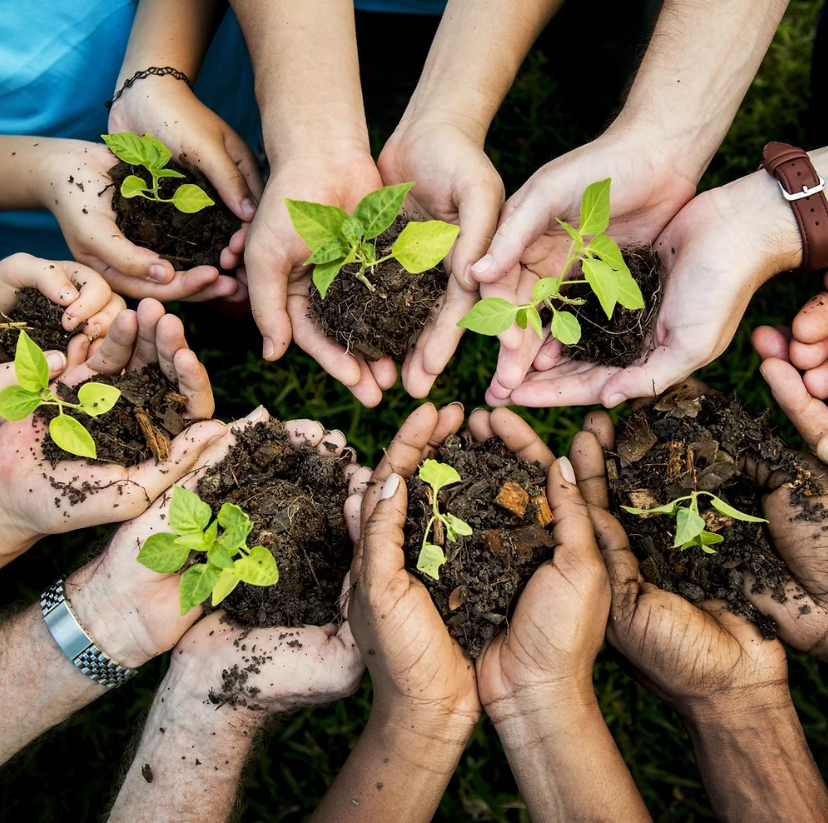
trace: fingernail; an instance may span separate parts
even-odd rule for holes
[[[472,268],[471,264],[467,264],[466,268],[463,274],[463,280],[466,286],[470,288],[473,288],[477,286],[477,284],[472,275]]]
[[[274,356],[275,351],[275,347],[273,342],[271,338],[264,338],[263,343],[263,358],[267,360]]]
[[[255,409],[244,418],[246,420],[253,423],[258,422],[263,419],[264,419],[266,411],[264,407],[261,405]]]
[[[399,487],[400,477],[397,473],[392,473],[385,482],[382,489],[380,500],[384,500],[393,497]]]
[[[761,366],[760,366],[759,370],[760,374],[767,383],[767,378]]]
[[[492,255],[487,253],[487,254],[470,267],[472,271],[478,273],[485,273],[491,266],[493,259]]]
[[[62,371],[66,367],[67,361],[66,357],[63,353],[56,351],[45,352],[45,355],[50,371]]]
[[[458,401],[454,401],[451,403],[447,405],[452,406],[458,406],[462,410],[460,411],[465,411],[464,405],[462,402]]]
[[[241,210],[244,216],[247,220],[251,220],[254,216],[256,211],[256,205],[254,201],[250,198],[244,198],[241,203]]]
[[[227,426],[221,421],[214,421],[216,424],[221,424],[222,428],[221,431],[216,433],[209,439],[207,444],[211,445],[217,442],[223,438],[227,433]]]
[[[573,467],[568,458],[564,456],[559,459],[559,468],[563,479],[569,483],[574,484],[576,483],[576,479]]]
[[[59,298],[63,301],[67,301],[67,302],[76,300],[79,296],[79,292],[73,287],[67,287],[59,293]]]
[[[168,280],[168,270],[163,265],[155,264],[150,267],[149,274],[150,279],[154,280],[157,282],[165,284]]]
[[[610,396],[605,404],[605,408],[613,408],[626,400],[626,398],[623,394],[617,393]]]
[[[84,332],[90,341],[90,342],[95,340],[100,336],[101,332],[100,325],[96,324],[91,325],[86,325],[84,328]]]
[[[66,320],[65,327],[68,326],[68,331],[73,331],[79,323],[79,319],[71,315],[67,310],[64,314],[64,319]]]

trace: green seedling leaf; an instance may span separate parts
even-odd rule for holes
[[[196,533],[203,533],[211,520],[212,512],[209,505],[201,500],[196,494],[178,485],[174,485],[169,512],[169,526],[179,536]]]
[[[337,207],[302,201],[286,199],[286,204],[289,215],[295,229],[312,251],[324,242],[342,236],[342,224],[348,216],[343,210]]]
[[[205,191],[198,186],[193,184],[183,184],[177,188],[172,197],[172,203],[180,212],[189,214],[198,212],[207,207],[215,205],[215,202],[207,195]]]
[[[170,574],[179,571],[188,559],[190,551],[187,547],[180,545],[174,535],[170,533],[160,533],[149,536],[139,551],[137,559],[141,564],[153,571],[162,574]]]
[[[19,385],[12,385],[0,391],[0,416],[8,421],[13,422],[25,419],[41,405],[41,398],[39,392],[33,392]]]
[[[617,276],[619,289],[618,294],[618,302],[625,308],[632,310],[644,309],[645,304],[644,299],[639,286],[632,276],[628,271],[619,271]]]
[[[163,169],[153,169],[156,178],[160,179],[167,178],[185,178],[184,174],[173,169],[161,168]]]
[[[595,182],[588,186],[584,193],[581,206],[579,231],[582,236],[601,234],[607,229],[610,217],[610,195],[611,177],[601,181]]]
[[[376,254],[376,249],[375,244],[368,242],[362,244],[362,251],[366,264],[370,266],[374,265],[377,259]]]
[[[422,548],[419,555],[417,565],[417,570],[439,581],[439,568],[447,562],[445,555],[441,547],[430,543],[425,543]]]
[[[212,604],[214,607],[218,605],[233,591],[240,581],[239,577],[234,568],[224,568],[219,577],[218,581],[215,585],[212,592]]]
[[[93,459],[97,458],[96,446],[91,436],[81,423],[65,414],[52,419],[49,426],[50,434],[55,444],[68,453],[78,456]]]
[[[332,262],[318,265],[314,268],[313,275],[313,282],[319,292],[322,299],[325,299],[328,289],[341,270],[345,262],[343,258]]]
[[[210,564],[224,570],[233,569],[235,565],[230,553],[220,542],[215,542],[211,547],[207,553],[207,558]]]
[[[724,538],[717,534],[704,531],[680,547],[681,552],[693,546],[700,546],[704,552],[708,554],[716,554],[715,550],[708,548],[709,545],[717,544],[723,542]]]
[[[137,135],[127,132],[121,132],[101,136],[107,146],[117,158],[131,165],[144,165],[148,159],[147,154],[147,148],[143,140]]]
[[[365,233],[365,229],[362,223],[356,217],[346,217],[342,224],[341,232],[343,237],[352,245],[359,243]]]
[[[15,353],[14,368],[18,384],[25,389],[33,392],[37,392],[48,387],[49,379],[49,367],[44,354],[40,348],[29,336],[24,329],[20,331]]]
[[[679,507],[677,511],[676,520],[676,532],[673,547],[679,547],[692,540],[704,530],[706,525],[704,520],[698,512],[691,508],[687,507]]]
[[[120,192],[124,198],[133,198],[140,195],[144,192],[149,190],[148,186],[142,178],[135,175],[129,175],[122,181]]]
[[[245,583],[258,586],[267,586],[277,584],[279,577],[278,569],[274,558],[269,550],[261,546],[256,546],[250,550],[249,555],[238,558],[235,562],[235,569],[238,576]]]
[[[629,273],[629,269],[616,242],[606,235],[601,234],[594,237],[587,246],[587,251],[591,252],[607,264],[614,270]]]
[[[560,284],[560,278],[555,277],[545,278],[540,280],[534,285],[532,293],[532,303],[537,304],[544,300],[558,295]]]
[[[184,615],[196,606],[202,603],[210,594],[219,579],[219,574],[205,564],[197,564],[187,569],[182,576],[180,587],[180,598],[181,614]]]
[[[409,273],[420,273],[435,267],[447,255],[459,233],[459,227],[439,220],[422,222],[411,222],[402,231],[392,247],[392,255]]]
[[[459,482],[461,478],[458,472],[452,467],[448,465],[432,459],[426,459],[422,465],[418,474],[419,478],[430,485],[434,491],[435,496],[443,487]]]
[[[617,301],[619,290],[618,275],[608,264],[600,260],[592,259],[583,259],[583,265],[584,277],[598,298],[600,303],[608,318],[611,319]]]
[[[224,503],[218,515],[217,521],[224,531],[219,543],[230,553],[245,545],[253,526],[252,522],[246,513],[237,505],[230,503]]]
[[[575,344],[580,340],[581,334],[581,329],[580,324],[576,317],[569,312],[564,311],[560,311],[553,309],[553,315],[550,329],[551,335],[565,345],[571,345]]]
[[[677,507],[677,501],[673,501],[669,503],[650,509],[644,509],[626,506],[621,506],[622,509],[632,514],[671,514],[675,512]]]
[[[145,163],[146,167],[155,171],[162,169],[169,161],[172,157],[172,153],[165,144],[151,134],[145,133],[142,139],[145,149],[146,160]]]
[[[581,251],[583,247],[583,240],[578,230],[566,222],[556,217],[556,220],[560,226],[564,228],[576,245],[577,250]]]
[[[765,523],[769,522],[765,519],[746,514],[736,509],[717,497],[711,495],[711,504],[715,510],[724,515],[733,519],[745,522],[760,523]]]
[[[178,536],[175,540],[176,544],[192,551],[205,552],[211,547],[212,543],[203,532],[194,532]]]
[[[460,328],[467,328],[477,333],[491,336],[495,336],[505,331],[515,322],[518,309],[514,304],[502,298],[494,298],[481,299],[457,324]]]
[[[543,339],[543,328],[540,315],[536,308],[531,307],[527,310],[527,314],[526,316],[529,324],[535,331],[540,339]]]
[[[522,329],[526,329],[528,324],[527,313],[529,307],[523,306],[518,308],[515,318],[515,323]]]
[[[85,412],[91,416],[96,417],[109,412],[115,405],[121,395],[121,391],[113,386],[93,382],[82,385],[78,391],[78,399]]]
[[[447,512],[442,518],[447,530],[449,538],[452,542],[456,542],[458,535],[465,536],[473,535],[472,527],[464,521]]]
[[[354,213],[354,217],[363,225],[363,236],[368,240],[375,238],[390,227],[401,210],[404,201],[407,194],[415,184],[410,182],[385,187],[366,196],[359,204]]]
[[[341,261],[346,256],[348,249],[344,241],[340,238],[332,238],[324,242],[315,248],[310,256],[304,263],[304,265],[310,265],[327,264],[336,261]]]

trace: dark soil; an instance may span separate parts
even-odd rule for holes
[[[661,304],[662,294],[659,256],[651,247],[629,247],[622,249],[623,256],[642,292],[645,302],[645,309],[632,311],[616,304],[612,319],[608,320],[600,302],[587,284],[577,284],[564,290],[566,297],[587,299],[583,306],[558,305],[577,316],[581,325],[582,335],[578,344],[564,347],[563,353],[571,358],[607,366],[627,366],[647,355],[652,349],[645,351],[645,342]],[[582,279],[581,263],[572,267],[571,279]]]
[[[277,562],[279,581],[275,586],[261,587],[241,583],[221,604],[228,616],[241,625],[257,627],[323,625],[336,619],[339,612],[337,603],[343,580],[350,567],[352,548],[344,516],[344,504],[349,492],[344,469],[350,458],[322,456],[309,444],[297,450],[290,445],[284,424],[272,420],[243,430],[238,436],[237,443],[227,456],[199,480],[198,493],[216,514],[226,501],[240,506],[254,523],[247,546],[261,545],[271,550]]]
[[[35,288],[25,288],[16,293],[18,303],[8,316],[0,312],[0,363],[13,362],[20,330],[24,329],[36,344],[44,351],[55,350],[65,353],[70,339],[79,332],[80,328],[72,332],[66,332],[61,323],[65,309],[53,303]]]
[[[169,455],[170,441],[192,422],[182,417],[187,398],[178,393],[177,387],[168,381],[156,363],[141,371],[112,377],[96,376],[91,382],[113,385],[122,392],[114,408],[107,414],[94,418],[74,409],[66,409],[67,414],[78,419],[91,434],[96,444],[98,458],[96,462],[133,466],[153,457],[161,461]],[[61,460],[87,460],[67,453],[56,445],[47,432],[42,443],[43,453],[53,466]],[[36,410],[35,418],[48,422],[59,413],[55,406],[47,406]],[[77,403],[77,391],[83,383],[70,390],[58,382],[58,391],[62,399]]]
[[[528,579],[541,563],[552,558],[551,516],[546,497],[546,476],[544,470],[512,454],[498,437],[479,444],[466,433],[460,436],[449,436],[434,458],[455,468],[461,476],[461,481],[440,491],[440,509],[466,521],[474,530],[472,535],[452,543],[433,530],[429,541],[443,546],[448,562],[440,568],[438,581],[417,571],[416,567],[426,525],[431,516],[431,488],[415,476],[408,480],[409,498],[405,548],[407,568],[426,585],[449,631],[472,658],[479,656],[485,643],[507,624],[518,595]]]
[[[120,162],[111,168],[108,173],[115,185],[112,197],[118,227],[131,242],[157,252],[162,258],[171,262],[176,270],[186,270],[203,265],[212,266],[222,271],[219,263],[221,251],[227,246],[232,235],[240,228],[242,221],[227,208],[214,188],[200,171],[189,165],[182,156],[178,162],[173,162],[168,166],[185,174],[185,178],[165,178],[160,182],[161,197],[170,198],[178,186],[187,183],[199,185],[216,203],[194,214],[186,214],[178,211],[172,204],[155,202],[142,197],[124,198],[120,193],[121,182],[132,173],[151,183],[151,177],[145,169]]]
[[[607,469],[611,495],[611,510],[624,524],[646,580],[693,602],[714,599],[726,600],[730,609],[757,624],[767,639],[777,636],[774,621],[758,612],[743,595],[743,577],[748,572],[755,576],[754,592],[768,591],[781,602],[785,600],[784,585],[790,572],[771,544],[766,525],[736,521],[716,513],[706,496],[699,498],[699,511],[708,523],[707,530],[720,534],[725,541],[714,546],[717,553],[710,556],[695,546],[683,551],[672,547],[675,531],[675,517],[666,515],[640,516],[623,512],[621,505],[650,509],[696,490],[709,491],[744,513],[762,517],[762,492],[758,485],[738,471],[745,458],[761,460],[773,470],[784,470],[791,479],[791,502],[805,506],[800,518],[821,522],[828,514],[813,498],[824,491],[779,437],[772,434],[768,412],[754,418],[736,399],[714,394],[697,398],[695,389],[683,386],[651,402],[620,424],[615,454],[607,454]]]
[[[324,302],[315,286],[310,287],[312,314],[325,334],[335,339],[353,353],[363,355],[368,361],[375,361],[388,354],[399,364],[404,360],[411,336],[425,325],[435,300],[446,291],[448,275],[442,264],[419,274],[410,274],[393,258],[365,273],[377,290],[372,293],[352,275],[360,270],[357,263],[346,266],[330,286]],[[392,226],[375,240],[377,259],[385,256],[408,221],[399,216]]]

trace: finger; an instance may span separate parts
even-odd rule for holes
[[[606,450],[612,451],[615,447],[616,430],[612,419],[608,413],[602,410],[597,410],[586,413],[582,426],[582,429],[595,435],[601,447]]]
[[[347,387],[360,403],[367,408],[372,408],[378,405],[382,399],[382,391],[377,382],[367,362],[360,358],[356,359],[360,369],[360,380],[356,385]]]
[[[493,166],[489,179],[481,179],[458,196],[458,212],[460,232],[451,251],[450,261],[453,276],[465,290],[475,292],[478,288],[478,284],[471,272],[471,266],[485,255],[495,234],[501,209],[504,203],[504,186]]]
[[[325,431],[322,441],[317,447],[317,451],[324,456],[339,456],[347,443],[344,433],[338,430]]]
[[[112,293],[110,298],[106,305],[99,311],[90,317],[84,327],[84,336],[93,339],[97,339],[106,335],[115,319],[122,311],[126,310],[126,303],[123,298],[119,295]]]
[[[288,433],[290,444],[295,448],[300,448],[305,445],[316,447],[321,443],[325,435],[325,429],[318,421],[306,419],[298,419],[286,422],[285,426]]]
[[[233,438],[233,442],[235,442],[235,435],[241,431],[260,422],[265,423],[270,420],[270,414],[264,406],[259,406],[244,417],[234,421],[229,426],[229,437]],[[289,441],[293,445],[298,445],[293,443],[289,432]],[[303,422],[301,421],[290,421],[293,422]]]
[[[545,372],[535,372],[528,375],[525,381],[511,392],[511,399],[517,405],[532,407],[555,407],[579,405],[591,405],[600,401],[601,395],[610,377],[619,370],[615,367],[603,367],[595,366],[573,374],[556,375],[555,369]]]
[[[170,382],[176,383],[177,378],[174,359],[178,352],[189,348],[184,331],[183,323],[176,315],[166,314],[160,317],[155,328],[155,346],[157,350],[156,359],[162,371]],[[139,316],[140,312],[141,304],[139,304]]]
[[[252,315],[263,338],[263,359],[270,361],[277,360],[283,355],[289,345],[293,335],[291,316],[288,307],[288,278],[293,267],[289,256],[276,239],[265,248],[257,238],[248,233],[244,259],[248,280]],[[283,203],[278,207],[287,210]]]
[[[484,442],[495,436],[491,423],[491,413],[483,409],[475,409],[470,416],[468,427],[473,437],[479,442]]]
[[[84,334],[72,336],[68,343],[66,353],[67,362],[64,370],[68,372],[84,364],[94,353],[91,348],[92,342]],[[99,348],[103,341],[100,338],[95,341],[95,345]]]
[[[752,332],[751,339],[752,344],[757,353],[762,360],[773,358],[786,361],[790,360],[789,352],[791,336],[790,330],[782,327],[759,326]]]
[[[381,390],[387,390],[394,386],[398,376],[396,364],[390,356],[384,356],[379,360],[374,362],[368,361],[367,365],[374,379]]]
[[[441,408],[438,412],[437,423],[426,446],[421,453],[420,461],[433,457],[449,435],[457,432],[463,424],[464,416],[464,408],[462,403],[456,401]]]
[[[539,371],[545,371],[556,366],[561,362],[563,350],[563,345],[559,340],[549,337],[543,344],[537,354],[532,364],[533,368]]]
[[[671,386],[685,379],[697,368],[706,364],[693,351],[689,352],[676,351],[667,346],[659,346],[642,365],[612,370],[599,394],[600,402],[607,408],[613,408],[628,399],[656,396]]]
[[[150,281],[127,277],[115,271],[107,272],[103,275],[114,291],[121,295],[135,299],[154,298],[162,302],[169,302],[179,300],[187,302],[205,302],[210,300],[231,297],[239,290],[239,282],[234,278],[220,274],[216,268],[208,266],[200,266],[188,271],[178,271],[168,284],[162,285]]]
[[[238,165],[230,155],[228,148],[232,144],[234,153],[238,157],[249,157],[248,166],[255,166],[255,160],[246,144],[235,134],[226,135],[221,143],[210,141],[203,145],[199,153],[199,168],[213,185],[221,199],[235,215],[243,221],[250,222],[255,216],[257,201],[249,188],[247,180]]]
[[[790,359],[790,362],[800,370],[807,370],[814,369],[825,363],[828,358],[828,340],[824,340],[813,344],[804,344],[794,339],[790,342],[789,349],[789,358],[781,358],[784,359]]]
[[[612,596],[608,632],[611,636],[618,624],[629,620],[634,613],[640,588],[639,579],[639,564],[629,545],[629,540],[625,531],[621,525],[609,512],[597,507],[590,507],[589,512],[599,549],[608,571]]]
[[[109,375],[120,374],[126,367],[132,355],[138,332],[138,318],[136,312],[127,310],[117,316],[108,333],[101,343],[100,347],[83,365],[67,373],[63,378],[62,382],[71,387],[98,374]]]
[[[178,391],[188,399],[185,409],[185,416],[190,419],[200,420],[211,418],[215,410],[215,403],[209,378],[206,368],[201,364],[193,351],[188,348],[182,348],[175,354],[173,362],[173,369],[176,379],[172,382],[178,386]]]
[[[363,495],[367,492],[373,473],[370,467],[354,466],[354,470],[349,474],[348,483],[349,481],[348,490],[350,495]]]
[[[349,536],[353,545],[356,547],[360,538],[360,521],[361,509],[363,501],[363,494],[359,493],[351,493],[346,500],[344,506],[344,515]]]
[[[828,363],[824,363],[818,367],[809,369],[802,377],[803,382],[809,394],[813,397],[825,400],[828,396]]]
[[[510,450],[528,462],[537,465],[545,470],[549,468],[555,460],[553,453],[532,428],[529,424],[513,412],[504,408],[498,408],[491,413],[490,421],[493,432],[498,436]]]
[[[497,368],[495,375],[498,385],[511,395],[511,391],[521,385],[530,369],[535,358],[543,343],[533,328],[529,327],[524,331],[520,347],[516,349],[511,349],[501,346],[498,356]]]
[[[505,300],[516,306],[525,300],[529,300],[533,283],[538,278],[527,270],[523,269],[518,264],[512,268],[501,278],[491,283],[480,283],[480,298],[497,298]],[[522,344],[525,332],[514,322],[510,327],[497,335],[502,347],[513,349],[518,349]]]
[[[577,480],[578,487],[584,499],[589,505],[605,509],[609,509],[609,494],[606,475],[606,466],[604,452],[598,439],[592,432],[582,431],[577,433],[573,439],[570,450],[570,458]]]
[[[20,252],[9,256],[0,260],[0,310],[7,312],[11,311],[17,303],[15,293],[22,288],[36,288],[52,302],[64,307],[78,298],[78,291],[62,267],[60,263],[36,257],[26,253]]]
[[[162,304],[156,300],[148,298],[141,301],[137,307],[138,329],[137,339],[132,356],[127,367],[129,371],[138,372],[150,364],[159,362],[157,339],[158,324],[165,315],[165,310]]]
[[[73,261],[63,261],[62,268],[72,284],[79,290],[77,299],[67,306],[62,319],[62,326],[68,331],[72,331],[87,322],[86,334],[96,337],[105,332],[100,329],[92,329],[93,323],[87,323],[95,315],[103,310],[113,297],[111,288],[103,277],[93,269]]]
[[[822,293],[809,300],[795,317],[792,326],[793,338],[801,343],[810,344],[818,343],[828,337],[828,293]]]
[[[393,472],[382,486],[377,504],[366,524],[362,544],[362,557],[358,575],[359,585],[369,587],[383,584],[404,568],[404,554],[402,549],[404,542],[403,528],[406,522],[407,504],[407,487],[403,477]],[[352,569],[352,578],[357,578]]]

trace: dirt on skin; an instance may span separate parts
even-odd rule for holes
[[[645,340],[661,305],[662,293],[659,255],[650,247],[628,247],[621,250],[623,256],[641,290],[645,303],[644,310],[628,310],[619,304],[615,307],[612,319],[608,319],[596,296],[587,284],[577,284],[561,291],[569,298],[582,298],[586,300],[585,305],[577,306],[560,304],[555,307],[572,312],[578,317],[583,332],[578,344],[563,347],[563,354],[570,358],[607,366],[628,366],[653,349],[645,351]],[[571,279],[583,279],[581,262],[572,267]]]
[[[7,316],[0,311],[0,364],[14,361],[17,341],[22,328],[43,351],[55,350],[65,353],[70,339],[82,329],[68,332],[62,327],[62,319],[65,309],[53,303],[36,289],[26,288],[16,292],[17,305]]]
[[[116,224],[128,239],[137,245],[151,249],[170,262],[176,270],[186,270],[203,265],[212,266],[227,274],[219,265],[221,251],[227,246],[232,235],[240,228],[242,221],[227,208],[214,188],[200,171],[188,164],[182,155],[177,163],[173,162],[168,166],[184,174],[185,178],[164,178],[160,184],[160,196],[169,199],[180,184],[198,184],[216,204],[193,214],[182,213],[171,204],[152,201],[142,197],[124,198],[120,193],[121,182],[132,173],[151,185],[151,176],[145,168],[120,162],[111,168],[108,173],[114,184],[112,204],[116,214]]]
[[[726,600],[731,610],[757,624],[767,639],[776,637],[775,621],[757,611],[743,595],[743,579],[748,572],[756,578],[753,592],[768,591],[780,602],[785,601],[784,584],[790,573],[770,541],[766,524],[738,521],[719,514],[711,507],[708,495],[699,497],[699,511],[707,523],[706,530],[719,534],[725,541],[714,546],[717,554],[707,554],[695,546],[683,551],[672,547],[676,524],[675,515],[632,515],[621,510],[622,505],[649,509],[698,490],[709,491],[742,512],[762,518],[762,491],[758,485],[739,471],[745,457],[763,461],[772,470],[784,470],[790,478],[791,502],[805,507],[798,518],[821,522],[828,514],[814,498],[824,491],[779,437],[772,434],[768,411],[756,418],[743,409],[738,399],[715,394],[697,398],[695,388],[682,386],[644,406],[619,426],[615,452],[605,455],[611,498],[611,511],[623,523],[647,581],[694,602],[712,599]]]
[[[460,474],[461,482],[443,488],[439,494],[439,508],[467,522],[473,529],[472,536],[458,536],[458,542],[449,542],[441,528],[433,529],[428,541],[442,546],[448,562],[439,569],[439,582],[420,572],[416,568],[426,526],[432,515],[431,488],[416,476],[408,480],[409,498],[405,547],[407,568],[426,585],[450,633],[473,659],[479,656],[485,643],[506,626],[521,589],[540,564],[552,557],[551,515],[546,496],[546,474],[538,465],[529,463],[510,452],[498,437],[479,444],[466,432],[460,436],[450,435],[434,458],[451,466]]]
[[[419,274],[410,274],[393,257],[365,273],[375,288],[374,293],[352,275],[359,271],[358,263],[345,266],[329,288],[324,302],[315,286],[311,285],[310,294],[312,313],[308,316],[315,318],[326,336],[332,337],[353,353],[363,355],[368,361],[375,361],[388,354],[399,364],[404,360],[411,337],[425,325],[435,300],[445,292],[449,277],[442,264]],[[399,216],[390,228],[375,240],[377,259],[390,253],[391,247],[408,221]]]
[[[247,544],[251,547],[262,544],[274,554],[279,572],[279,582],[273,586],[258,587],[242,583],[220,604],[230,618],[240,625],[257,627],[323,625],[336,619],[341,586],[352,560],[352,548],[344,515],[344,505],[348,495],[348,483],[344,470],[351,458],[320,455],[309,443],[298,449],[291,445],[283,422],[272,420],[244,429],[237,437],[237,443],[221,462],[207,471],[199,481],[198,494],[217,513],[225,502],[235,503],[246,512],[254,524]]]
[[[89,463],[112,463],[124,466],[133,466],[153,457],[162,461],[169,456],[171,440],[192,422],[183,416],[187,400],[165,376],[157,364],[152,364],[137,372],[109,377],[97,376],[88,381],[115,386],[121,391],[121,396],[111,411],[99,417],[91,417],[80,411],[66,408],[65,413],[80,421],[95,441],[98,459]],[[42,446],[43,453],[53,466],[59,461],[88,459],[69,454],[58,447],[46,431]],[[83,383],[71,390],[58,382],[59,397],[73,403],[77,403],[77,391]],[[35,418],[48,422],[58,414],[57,406],[45,406],[36,411]]]

